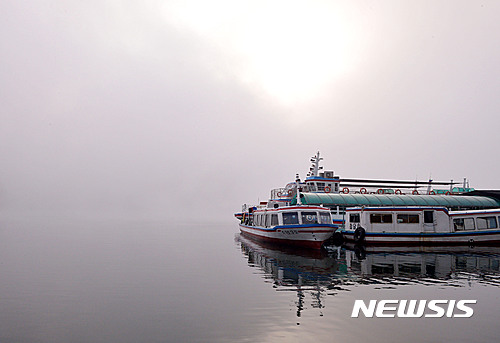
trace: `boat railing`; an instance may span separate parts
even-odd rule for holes
[[[289,196],[285,188],[277,188],[271,190],[271,195],[270,199],[277,199]]]
[[[431,189],[430,191],[422,189],[412,188],[379,188],[377,189],[360,187],[362,188],[351,188],[345,187],[340,190],[340,194],[367,194],[390,195],[458,195],[466,193],[471,191],[462,192],[458,189],[454,188],[453,190],[445,189]]]

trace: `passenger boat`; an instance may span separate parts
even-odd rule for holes
[[[243,212],[240,225],[240,230],[243,234],[264,240],[279,243],[317,249],[321,248],[325,241],[331,237],[339,226],[332,223],[332,216],[329,209],[321,206],[302,205],[300,202],[300,187],[297,186],[296,191],[299,195],[297,205],[293,206],[280,206],[276,203],[271,207],[262,205],[258,207],[251,207]],[[299,181],[297,178],[297,185]]]
[[[272,189],[269,201],[260,203],[259,206],[276,207],[288,206],[297,204],[297,188],[300,189],[301,204],[329,207],[331,211],[334,224],[343,225],[346,208],[358,206],[439,206],[454,210],[500,208],[500,190],[477,190],[469,187],[469,182],[464,178],[463,187],[454,187],[459,183],[452,180],[445,182],[440,182],[432,180],[425,181],[395,180],[355,179],[340,178],[332,171],[322,171],[323,167],[319,165],[322,159],[319,152],[311,158],[311,166],[305,180],[301,182],[297,175],[297,181],[288,183],[285,187]],[[240,221],[245,214],[248,218],[248,206],[244,205],[242,212],[235,213],[235,217]],[[433,186],[446,186],[446,188],[438,189]]]
[[[355,207],[346,209],[346,226],[338,231],[343,234],[344,239],[360,244],[405,245],[415,244],[426,245],[500,245],[500,208],[492,209],[457,211],[450,211],[444,207]]]
[[[329,209],[318,206],[299,205],[297,206],[292,206],[272,208],[263,208],[252,211],[250,216],[246,218],[242,218],[240,225],[240,230],[243,234],[248,235],[264,240],[273,242],[310,248],[320,249],[326,240],[328,240],[339,226],[332,223],[332,218]]]
[[[285,187],[272,189],[270,199],[255,206],[243,205],[242,211],[234,215],[241,222],[240,227],[242,232],[270,240],[318,246],[329,237],[319,237],[319,228],[311,229],[310,225],[325,225],[322,220],[312,224],[302,217],[302,212],[328,211],[330,216],[327,225],[342,227],[333,237],[336,242],[343,238],[353,240],[363,232],[362,241],[369,243],[410,244],[457,244],[474,243],[478,244],[500,242],[499,220],[498,215],[487,229],[482,228],[482,219],[474,217],[475,213],[496,213],[500,208],[500,190],[477,190],[469,187],[469,182],[464,178],[463,187],[455,187],[459,183],[452,180],[439,182],[431,180],[426,181],[355,179],[340,178],[332,171],[322,171],[320,164],[321,158],[319,152],[310,159],[312,164],[304,181],[297,174],[295,182],[288,183]],[[378,211],[391,217],[391,222],[372,223],[367,210]],[[289,211],[298,216],[294,224],[283,222],[283,214]],[[465,224],[465,217],[480,221],[476,228],[471,229]],[[454,224],[453,217],[464,218],[464,225]],[[360,221],[347,220],[350,214],[357,214]],[[294,236],[299,233],[304,234],[308,231],[315,232],[315,237],[304,235]],[[300,229],[299,225],[309,225],[307,230]],[[321,232],[328,236],[333,236],[331,232]],[[409,220],[413,221],[418,217],[419,222],[403,222]],[[433,186],[443,186],[447,188],[437,189]],[[358,227],[362,228],[355,234],[354,232]],[[289,227],[283,228],[288,225],[293,225],[293,230]],[[263,215],[270,219],[260,219]],[[316,219],[321,215],[317,212]],[[277,217],[271,217],[274,212]]]

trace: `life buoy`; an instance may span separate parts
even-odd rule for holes
[[[331,192],[331,188],[328,186],[327,185],[324,189],[325,194],[326,193],[330,193]]]
[[[383,194],[384,192],[384,190],[382,189],[378,189],[377,192],[379,194]]]
[[[431,190],[430,192],[429,190],[429,195],[435,195],[436,194],[435,191]]]
[[[344,194],[348,194],[349,192],[349,188],[345,187],[342,189],[342,191]]]
[[[363,187],[364,188],[360,188],[360,193],[362,194],[366,194],[367,193],[367,189]]]
[[[402,194],[402,191],[400,189],[396,189],[395,194],[400,195]]]
[[[293,193],[291,189],[289,190],[288,191],[288,196],[292,196],[292,192]]]
[[[282,193],[280,192],[278,192],[277,195],[279,197],[281,197]]]
[[[413,190],[412,193],[414,195],[419,195],[419,192],[417,190]]]
[[[446,191],[445,194],[446,195],[450,195],[451,194],[450,191]]]

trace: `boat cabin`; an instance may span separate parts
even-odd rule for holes
[[[346,224],[345,228],[348,230],[354,230],[359,227],[363,227],[367,232],[382,233],[444,233],[494,229],[500,228],[500,209],[473,210],[467,211],[449,211],[444,207],[360,207],[346,209]]]
[[[358,207],[354,208],[348,208],[346,212],[346,230],[354,230],[358,227],[363,227],[367,232],[386,233],[411,233],[434,232],[449,232],[450,230],[448,209],[441,207],[400,207],[396,208],[392,207]]]
[[[293,207],[270,209],[260,209],[255,211],[252,215],[249,225],[270,228],[280,225],[301,225],[324,224],[332,224],[332,218],[328,208],[306,206],[308,207],[297,206]]]
[[[305,179],[306,187],[306,191],[313,193],[339,193],[339,188],[340,180],[338,176],[333,176],[333,172],[325,172],[320,174],[320,176],[311,176]]]

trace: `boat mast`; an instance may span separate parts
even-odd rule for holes
[[[319,174],[319,170],[323,168],[319,166],[320,161],[324,159],[322,158],[320,158],[320,152],[318,151],[316,155],[312,157],[310,161],[311,161],[312,164],[310,168],[309,176],[318,176]]]
[[[300,195],[300,181],[299,174],[296,174],[296,193],[297,205],[302,205]]]

